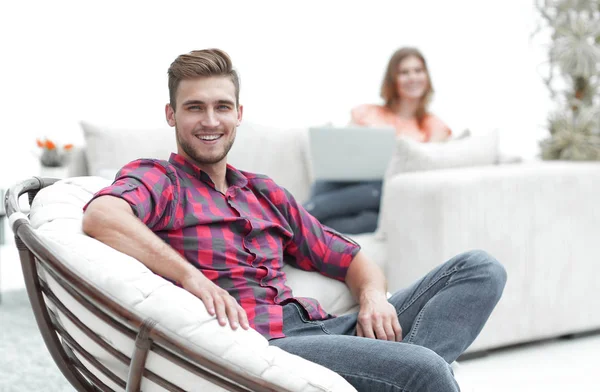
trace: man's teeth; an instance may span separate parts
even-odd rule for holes
[[[201,136],[198,136],[200,139],[209,141],[214,140],[215,140],[221,137],[221,135],[205,135]]]

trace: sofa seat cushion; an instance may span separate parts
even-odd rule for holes
[[[157,320],[160,325],[184,339],[189,345],[230,368],[242,370],[294,391],[354,391],[353,387],[337,374],[323,367],[269,345],[267,340],[253,329],[232,331],[229,327],[220,327],[215,317],[209,315],[200,299],[155,274],[135,259],[117,251],[83,233],[81,228],[82,208],[95,192],[111,182],[99,177],[79,177],[60,181],[40,191],[31,206],[31,222],[47,247],[57,255],[72,269],[76,271],[117,302],[144,316]],[[173,379],[173,374],[180,374],[181,370],[165,368],[164,361],[149,360],[146,366],[155,366],[152,371],[162,376]],[[192,390],[198,390],[197,381],[190,379],[174,379],[178,385],[197,385]],[[118,342],[119,336],[106,336],[105,340]],[[124,354],[130,355],[131,351],[125,350]]]

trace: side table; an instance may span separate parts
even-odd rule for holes
[[[51,167],[44,166],[40,166],[39,175],[40,177],[55,178],[61,179],[69,177],[69,169],[67,166]]]

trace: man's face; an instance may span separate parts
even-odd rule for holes
[[[240,124],[243,110],[242,106],[236,107],[235,88],[232,81],[226,77],[204,77],[195,79],[181,80],[176,95],[176,111],[168,103],[166,107],[166,117],[170,126],[175,126],[177,139],[178,153],[202,166],[213,165],[226,161],[226,157],[234,142],[237,128]]]

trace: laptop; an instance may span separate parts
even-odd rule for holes
[[[314,180],[339,181],[359,181],[382,180],[395,148],[395,128],[380,128],[353,126],[340,127],[325,126],[309,128],[309,149]]]

